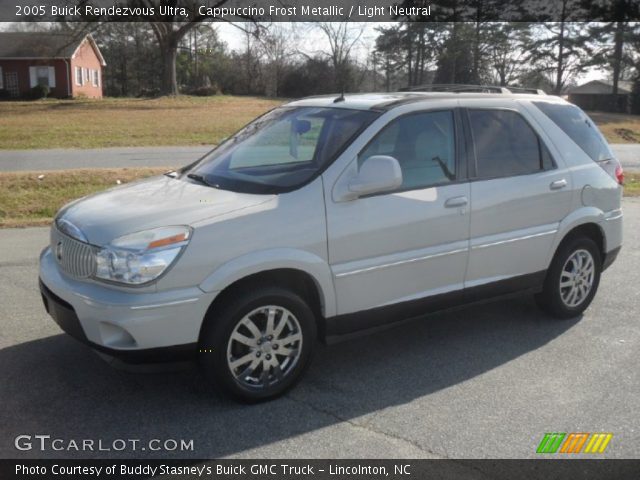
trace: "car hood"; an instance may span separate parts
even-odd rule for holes
[[[267,202],[272,199],[274,195],[253,195],[221,190],[167,176],[161,176],[125,185],[86,197],[70,204],[61,211],[58,217],[70,222],[83,232],[90,244],[103,245],[122,235],[162,226],[186,225],[227,214]]]

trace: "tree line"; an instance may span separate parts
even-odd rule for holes
[[[201,22],[179,23],[165,22],[99,23],[58,23],[49,28],[73,30],[81,33],[92,32],[99,45],[108,65],[104,73],[105,94],[112,96],[131,96],[188,93],[204,95],[217,93],[293,97],[336,92],[391,91],[433,83],[456,84],[485,84],[539,88],[554,94],[564,93],[589,69],[598,68],[612,81],[615,94],[621,80],[636,81],[640,78],[640,24],[631,22],[588,23],[564,21],[540,23],[512,22],[423,22],[400,18],[397,22],[376,28],[374,38],[365,34],[366,24],[348,22],[300,24],[248,22],[234,24],[241,46],[232,50],[221,39],[215,23]],[[170,36],[173,40],[160,40]]]

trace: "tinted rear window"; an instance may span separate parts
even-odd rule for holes
[[[613,154],[597,129],[597,128],[585,113],[577,107],[572,105],[545,103],[547,102],[532,102],[559,127],[580,147],[595,161],[600,161],[612,158]]]
[[[477,174],[478,178],[493,178],[529,174],[553,167],[550,156],[542,146],[538,136],[524,119],[517,112],[505,110],[472,110],[468,113],[473,136],[476,156]]]

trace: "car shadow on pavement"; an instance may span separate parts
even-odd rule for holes
[[[140,457],[211,458],[236,454],[344,422],[360,422],[386,408],[408,403],[478,376],[543,346],[576,324],[579,319],[556,321],[542,314],[531,300],[524,297],[431,315],[379,333],[329,346],[320,346],[309,370],[298,386],[283,398],[256,405],[238,404],[219,395],[208,386],[195,367],[186,370],[147,374],[125,372],[111,367],[93,352],[66,335],[57,335],[0,350],[0,423],[5,434],[0,441],[0,456],[17,458],[42,457],[105,458]],[[109,445],[115,439],[194,439],[194,452],[134,452],[16,451],[13,438],[21,434],[45,434],[64,439],[102,439]],[[527,380],[508,378],[510,383]]]

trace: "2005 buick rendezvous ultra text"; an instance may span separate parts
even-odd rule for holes
[[[51,241],[40,257],[40,287],[47,311],[66,332],[100,352],[132,362],[198,357],[206,377],[224,391],[246,400],[266,399],[282,393],[298,380],[309,363],[317,338],[327,339],[452,306],[519,291],[533,293],[539,305],[552,317],[577,317],[590,305],[598,287],[601,272],[613,262],[622,244],[621,169],[600,132],[580,109],[552,96],[509,93],[410,92],[309,98],[288,104],[261,116],[200,160],[180,170],[73,201],[60,210],[51,229]]]

